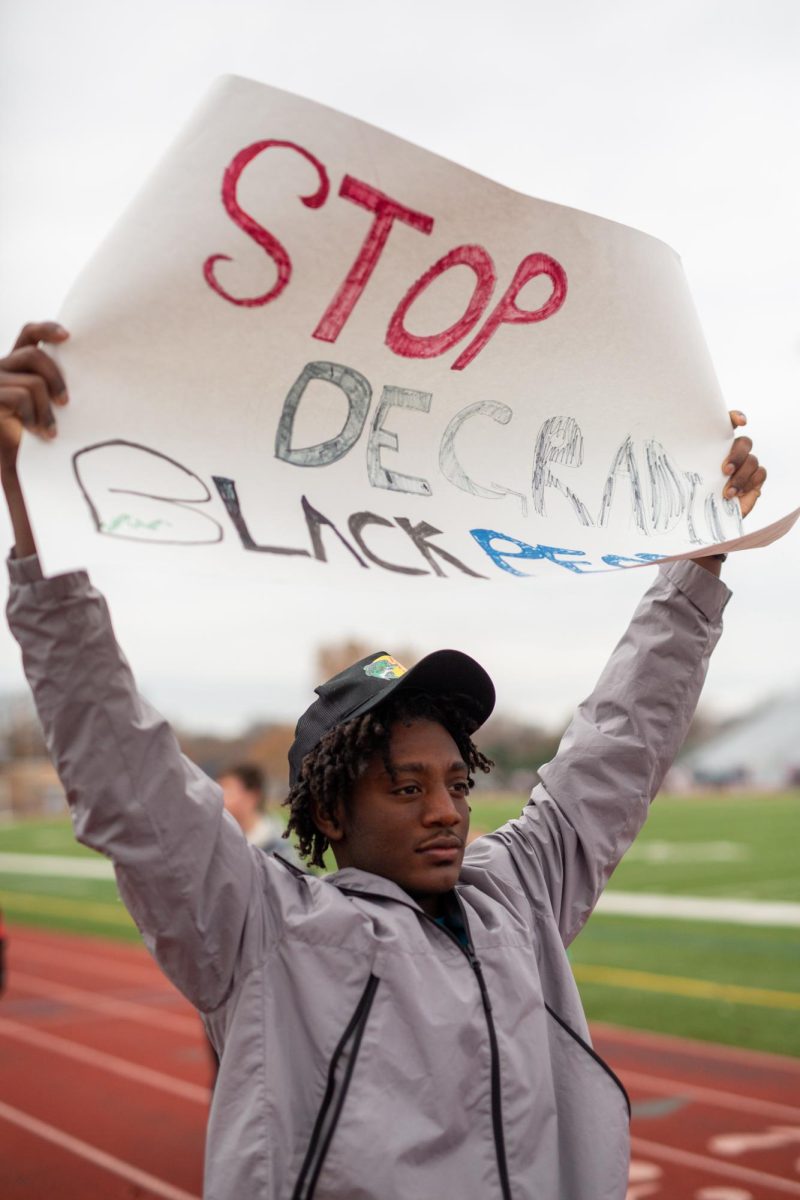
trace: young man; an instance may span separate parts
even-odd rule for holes
[[[55,762],[71,803],[77,838],[113,858],[121,894],[162,968],[200,1010],[222,1059],[207,1142],[206,1196],[218,1200],[391,1200],[448,1196],[470,1200],[620,1200],[626,1194],[629,1108],[621,1085],[595,1054],[565,952],[638,829],[692,717],[729,592],[718,580],[719,560],[662,566],[589,699],[582,705],[521,816],[465,849],[472,773],[489,766],[470,738],[493,707],[494,687],[478,663],[455,651],[439,651],[407,672],[386,653],[373,654],[318,689],[318,698],[300,720],[291,754],[291,823],[312,862],[331,844],[340,870],[325,879],[304,874],[251,848],[224,810],[220,789],[182,756],[166,723],[140,698],[112,632],[105,604],[83,572],[43,580],[16,475],[16,452],[23,424],[49,437],[53,429],[52,405],[66,402],[63,380],[37,344],[67,336],[52,325],[26,327],[10,357],[0,362],[0,462],[16,540],[9,613]],[[746,513],[753,506],[766,475],[740,437],[725,467]]]

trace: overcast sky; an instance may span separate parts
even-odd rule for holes
[[[800,5],[794,0],[671,0],[657,5],[633,0],[493,0],[406,0],[401,6],[373,0],[225,0],[138,0],[128,3],[87,0],[2,0],[0,15],[0,344],[9,347],[23,321],[55,315],[70,283],[216,75],[231,71],[305,95],[376,124],[526,193],[594,212],[658,235],[681,254],[728,406],[743,409],[770,477],[758,525],[797,506],[800,360]],[[225,580],[189,580],[166,593],[156,576],[104,578],[119,634],[149,697],[183,723],[230,729],[255,716],[295,716],[311,697],[314,642],[349,635],[386,649],[411,645],[420,653],[452,643],[479,656],[497,680],[501,707],[553,724],[563,719],[591,685],[647,581],[649,571],[547,580],[509,607],[503,592],[477,610],[449,599],[412,619],[393,596],[300,595],[283,587],[270,596]],[[724,574],[736,593],[706,689],[706,705],[721,714],[743,709],[762,697],[799,687],[800,535],[796,531],[772,547],[731,557]],[[15,646],[6,632],[0,634],[0,692],[23,686]],[[9,543],[8,525],[0,517],[0,542]]]

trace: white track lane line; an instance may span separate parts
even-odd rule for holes
[[[50,981],[14,970],[11,982],[22,990],[76,1007],[135,1022],[199,1038],[201,1027],[199,1016],[181,1015],[164,1012],[156,1006],[150,1006],[107,996]]]
[[[632,1149],[637,1156],[654,1159],[661,1159],[668,1162],[763,1187],[768,1187],[791,1196],[800,1196],[800,1182],[795,1182],[757,1170],[732,1164],[710,1156],[682,1150],[659,1143],[633,1136],[631,1140]]]
[[[140,1188],[166,1200],[201,1200],[195,1196],[94,1147],[56,1128],[0,1101],[0,1118],[87,1161],[120,1177]]]
[[[698,896],[615,891],[609,889],[598,900],[595,911],[602,915],[618,915],[648,919],[661,917],[685,920],[718,921],[737,925],[800,928],[800,903],[790,902],[754,901]]]
[[[90,858],[79,855],[70,856],[33,854],[9,852],[0,852],[0,872],[11,874],[20,874],[33,876],[42,875],[49,877],[72,877],[109,880],[115,879],[113,864],[106,859],[97,855]]]
[[[791,1121],[800,1122],[800,1108],[745,1095],[726,1092],[681,1080],[672,1077],[668,1078],[617,1068],[617,1072],[627,1084],[666,1095],[687,1097],[709,1105],[757,1114],[783,1121]]]
[[[800,1074],[800,1058],[793,1058],[773,1053],[691,1039],[675,1035],[622,1027],[600,1022],[591,1022],[591,1028],[598,1037],[617,1041],[624,1045],[642,1046],[670,1051],[679,1050],[691,1054],[694,1059],[705,1057],[726,1061],[739,1061],[755,1066],[761,1065],[795,1074]]]
[[[0,1037],[5,1037],[62,1056],[119,1076],[127,1080],[153,1087],[207,1107],[210,1100],[210,1090],[202,1085],[191,1083],[104,1052],[84,1046],[79,1043],[0,1017]]]
[[[166,993],[174,993],[175,989],[152,960],[148,958],[137,964],[85,953],[81,951],[60,950],[50,947],[21,944],[12,935],[11,950],[14,964],[19,963],[23,970],[29,964],[35,966],[39,964],[61,966],[88,974],[105,976],[111,983],[123,979],[132,983],[162,987]]]

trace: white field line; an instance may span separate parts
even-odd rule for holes
[[[0,1017],[0,1036],[30,1045],[52,1054],[57,1054],[137,1083],[156,1088],[187,1100],[207,1106],[210,1099],[210,1090],[203,1086],[185,1081],[67,1039]]]
[[[605,1037],[626,1045],[643,1046],[651,1049],[655,1047],[668,1051],[683,1051],[691,1055],[694,1060],[704,1057],[727,1062],[736,1061],[755,1067],[763,1067],[800,1074],[800,1059],[787,1057],[773,1053],[714,1043],[708,1043],[675,1035],[627,1028],[600,1022],[591,1022],[591,1028],[601,1038]]]
[[[631,1140],[632,1148],[637,1155],[656,1159],[662,1159],[668,1162],[763,1187],[768,1187],[792,1196],[800,1196],[800,1182],[796,1183],[764,1172],[719,1160],[713,1157],[683,1150],[634,1136]]]
[[[0,1118],[87,1161],[124,1179],[137,1187],[167,1200],[199,1200],[201,1199],[103,1151],[7,1104],[0,1102]]]
[[[114,871],[112,863],[98,854],[96,858],[86,858],[78,856],[62,856],[1,852],[0,857],[0,872],[12,874],[56,876],[114,880]]]
[[[608,890],[601,897],[594,911],[606,915],[619,915],[644,918],[663,917],[685,920],[716,921],[732,924],[800,928],[800,903],[743,900],[618,891]]]
[[[800,1122],[800,1108],[790,1106],[745,1095],[727,1092],[690,1083],[679,1079],[656,1076],[619,1067],[615,1069],[626,1084],[649,1091],[671,1096],[683,1096],[710,1105],[738,1111],[745,1111],[779,1120]]]
[[[161,985],[166,993],[181,996],[151,958],[145,958],[140,964],[89,954],[82,951],[60,950],[55,947],[20,942],[15,934],[10,945],[10,953],[13,957],[12,962],[24,966],[27,962],[59,965],[89,974],[105,976],[111,984],[122,980],[154,987]]]
[[[182,1015],[167,1013],[156,1007],[102,995],[63,984],[59,984],[15,970],[12,978],[15,985],[36,995],[60,1001],[76,1008],[98,1012],[105,1015],[141,1023],[151,1028],[157,1027],[197,1038],[200,1034],[201,1024],[199,1016]]]
[[[664,917],[686,920],[709,920],[735,924],[800,928],[800,903],[728,899],[617,891],[613,889],[604,893],[595,910],[608,915],[620,915],[643,918]],[[112,863],[98,856],[97,860],[80,857],[13,853],[0,853],[0,872],[33,876],[38,875],[114,880],[114,872]]]

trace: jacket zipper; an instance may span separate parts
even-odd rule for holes
[[[512,1200],[506,1155],[502,1115],[499,1050],[492,1012],[492,1007],[480,962],[475,953],[472,943],[465,909],[458,893],[454,892],[462,919],[467,942],[466,949],[448,928],[439,924],[416,905],[407,904],[451,939],[468,961],[477,981],[486,1020],[490,1046],[491,1074],[491,1101],[493,1132],[498,1171],[503,1200]],[[371,894],[343,887],[341,892],[360,897]],[[300,1200],[297,1190],[291,1200]]]
[[[363,1035],[379,981],[377,977],[371,974],[353,1014],[330,1060],[325,1091],[312,1132],[310,1140],[292,1195],[292,1200],[311,1200],[317,1184],[347,1095]],[[336,1089],[336,1071],[343,1054],[351,1041],[352,1045],[338,1095]],[[330,1112],[330,1119],[326,1126],[326,1119]]]
[[[512,1200],[505,1146],[503,1125],[499,1052],[491,1002],[480,962],[475,953],[471,938],[465,909],[458,894],[454,893],[460,911],[466,938],[466,947],[462,946],[457,937],[447,928],[438,924],[432,917],[428,918],[455,943],[467,959],[478,983],[489,1036],[491,1068],[491,1101],[493,1132],[498,1170],[503,1200]]]

